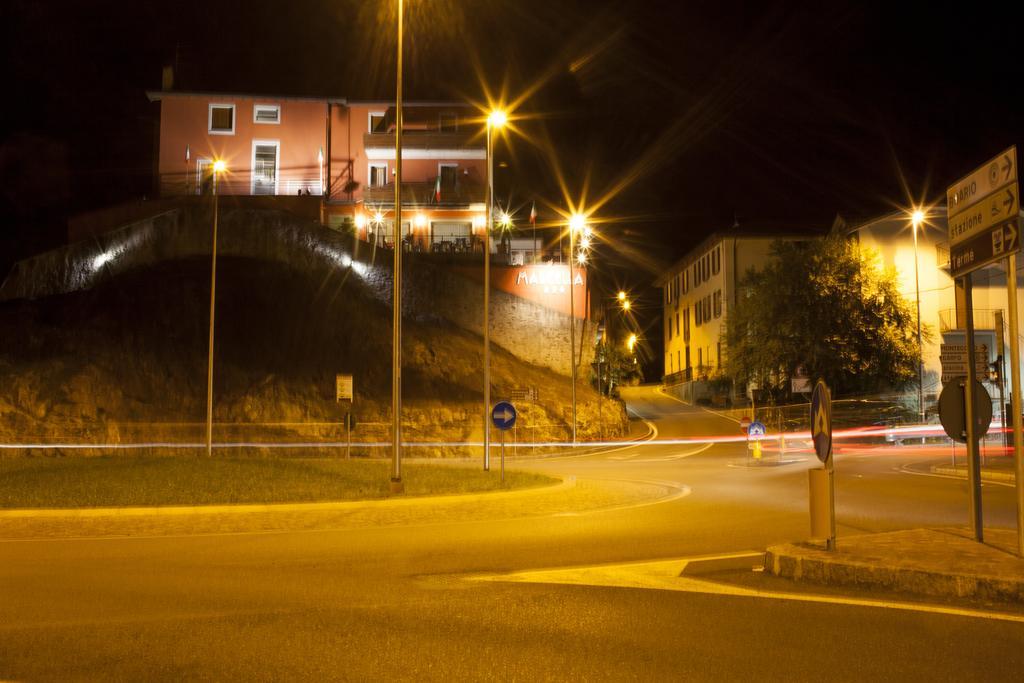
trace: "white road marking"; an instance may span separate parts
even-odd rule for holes
[[[884,609],[1011,622],[1024,624],[1024,615],[968,608],[898,601],[760,590],[689,577],[680,576],[688,561],[735,557],[736,552],[722,555],[609,565],[588,566],[563,569],[540,570],[470,576],[465,578],[476,581],[515,582],[637,588],[754,598]]]
[[[910,468],[910,462],[897,468],[900,473],[913,475],[954,480],[962,482],[966,482],[967,478],[957,476],[928,472],[922,472],[914,470]],[[982,480],[982,486],[994,485],[998,486],[1002,486],[1010,488],[1015,488],[1015,484],[1007,482],[988,480]]]

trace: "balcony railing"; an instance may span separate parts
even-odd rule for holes
[[[974,309],[974,326],[976,330],[995,330],[995,314],[1003,309]],[[957,325],[957,313],[956,309],[945,309],[939,311],[939,323],[940,333],[948,332],[963,329],[963,326]]]
[[[404,149],[429,150],[468,150],[483,151],[485,147],[483,138],[474,132],[461,132],[413,131],[403,129],[402,144]],[[365,133],[363,137],[364,149],[378,148],[395,149],[395,137],[393,133]]]
[[[411,182],[403,181],[402,185],[403,197],[403,204],[434,205],[441,207],[450,206],[464,206],[470,204],[484,202],[484,191],[482,185],[461,180],[453,185],[441,185],[441,200],[436,202],[436,187],[435,180],[427,182]],[[394,205],[394,183],[388,183],[383,186],[375,187],[364,187],[363,192],[363,199],[365,203],[378,205]]]

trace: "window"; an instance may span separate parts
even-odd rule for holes
[[[235,104],[210,104],[208,116],[208,132],[212,134],[233,135],[235,131]]]
[[[703,356],[702,352],[703,350],[702,348],[698,348],[698,360],[697,364],[698,368],[702,368],[703,366]]]
[[[671,316],[667,316],[666,323],[666,328],[667,340],[671,342],[672,336],[672,321]]]
[[[712,253],[712,274],[717,275],[720,270],[720,247],[716,247]]]
[[[677,337],[680,333],[680,320],[679,313],[677,312],[675,317],[676,323],[676,331]]]
[[[717,352],[718,364],[720,368],[722,364],[722,348],[721,341],[717,341]]]
[[[680,276],[682,285],[681,286],[682,292],[685,293],[688,291],[688,272],[684,270]]]
[[[715,318],[721,317],[722,313],[722,297],[721,290],[715,290],[713,297],[713,313]]]
[[[695,306],[694,312],[695,316],[695,326],[699,327],[703,322],[703,311],[702,306],[700,301],[698,300]]]
[[[704,297],[703,302],[704,309],[703,314],[705,321],[711,321],[711,295],[709,295]]]
[[[439,164],[439,174],[441,181],[442,187],[452,188],[456,185],[457,173],[458,168],[457,164]]]
[[[683,332],[684,341],[688,342],[690,337],[690,310],[688,306],[683,313]]]
[[[386,133],[387,129],[386,116],[384,112],[371,112],[369,115],[368,128],[370,133]]]
[[[672,359],[671,354],[670,352],[666,354],[667,360],[668,370],[668,374],[672,374],[673,370],[672,365]]]
[[[253,119],[254,123],[267,124],[280,124],[280,105],[255,104],[253,110]]]
[[[453,113],[447,112],[439,114],[439,124],[438,128],[440,132],[457,132],[457,116]]]
[[[387,164],[380,164],[372,163],[369,165],[368,176],[368,186],[372,188],[382,188],[386,186],[387,182],[387,176],[388,168]]]

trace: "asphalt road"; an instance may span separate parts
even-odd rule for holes
[[[780,466],[748,467],[744,445],[659,445],[655,443],[588,455],[519,461],[515,465],[592,481],[656,483],[666,496],[582,513],[542,511],[523,498],[522,509],[501,518],[478,519],[471,511],[453,520],[268,532],[0,542],[0,680],[286,679],[513,680],[731,680],[754,677],[771,680],[1018,680],[1024,665],[1024,624],[963,614],[945,614],[835,602],[805,602],[726,594],[712,581],[693,591],[503,581],[501,575],[528,570],[655,560],[753,549],[806,536],[806,468],[816,465],[810,452],[791,457],[804,460]],[[935,454],[918,454],[913,447],[843,448],[837,456],[839,534],[967,521],[966,487],[963,481],[920,475]],[[739,433],[733,422],[640,388],[628,395],[631,406],[656,426],[659,438]],[[985,486],[986,522],[1007,528],[1013,525],[1013,489],[1003,486]]]

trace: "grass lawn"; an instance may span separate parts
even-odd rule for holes
[[[58,458],[32,457],[0,459],[0,508],[17,508],[188,505],[356,500],[389,498],[390,460],[351,460],[300,458],[278,459],[253,458],[155,457],[127,457]],[[481,467],[403,463],[404,496],[478,492],[541,486],[556,483],[555,479],[537,474],[507,471],[504,486],[497,471],[483,472]]]

